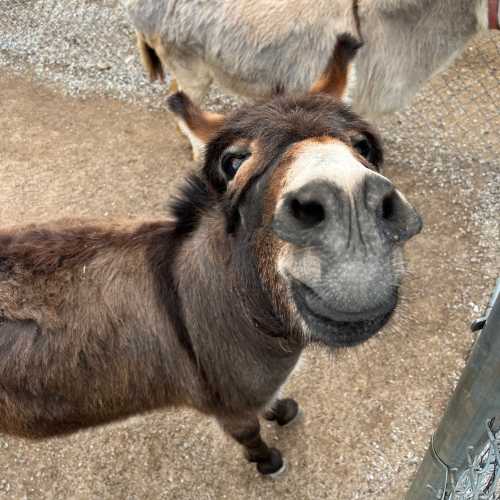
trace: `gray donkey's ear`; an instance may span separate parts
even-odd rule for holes
[[[309,92],[311,94],[319,94],[321,93],[331,95],[340,100],[346,100],[347,98],[350,85],[350,81],[354,78],[353,71],[353,61],[357,52],[363,43],[355,38],[350,33],[343,33],[337,37],[336,45],[332,54],[322,75],[312,86]]]

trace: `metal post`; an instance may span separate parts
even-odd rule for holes
[[[407,495],[405,500],[428,500],[445,499],[450,491],[450,469],[460,471],[467,467],[467,451],[470,446],[476,448],[485,441],[485,421],[500,415],[500,297],[498,293],[500,289],[500,281],[498,279],[491,310],[481,333],[477,340],[470,357],[438,428],[432,439],[428,450]]]

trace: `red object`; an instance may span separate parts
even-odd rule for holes
[[[498,16],[499,0],[488,0],[488,11],[489,29],[500,29],[499,21]]]

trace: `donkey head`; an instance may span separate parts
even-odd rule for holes
[[[206,145],[202,175],[208,192],[212,193],[225,221],[228,237],[233,239],[238,248],[247,248],[255,261],[261,283],[270,296],[276,313],[285,323],[299,325],[302,334],[314,341],[321,341],[331,346],[350,346],[367,339],[385,324],[396,305],[402,265],[402,245],[421,230],[421,220],[417,213],[388,179],[379,173],[383,158],[381,142],[374,130],[338,99],[326,93],[342,97],[347,89],[347,69],[359,44],[349,36],[341,36],[326,72],[305,97],[278,96],[264,104],[245,106],[226,116],[202,112],[182,92],[169,97],[169,107],[183,126]]]

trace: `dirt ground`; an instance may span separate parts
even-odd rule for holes
[[[277,481],[261,479],[252,466],[245,463],[237,446],[221,432],[213,421],[189,411],[163,411],[63,438],[34,443],[0,435],[0,499],[55,499],[401,499],[426,447],[460,373],[474,338],[467,327],[485,303],[498,271],[498,234],[491,239],[491,205],[484,207],[485,193],[498,181],[499,165],[493,158],[479,161],[477,155],[442,143],[408,118],[392,134],[393,120],[381,124],[388,153],[386,173],[422,212],[426,230],[408,245],[408,271],[401,308],[388,328],[362,347],[334,354],[318,349],[307,351],[302,369],[292,379],[287,390],[304,407],[305,419],[294,427],[278,430],[273,426],[264,424],[265,438],[283,451],[289,465],[287,473]],[[151,111],[105,98],[74,99],[6,71],[0,74],[0,222],[2,226],[65,216],[158,216],[177,181],[192,166],[187,142],[179,136],[165,111]]]

